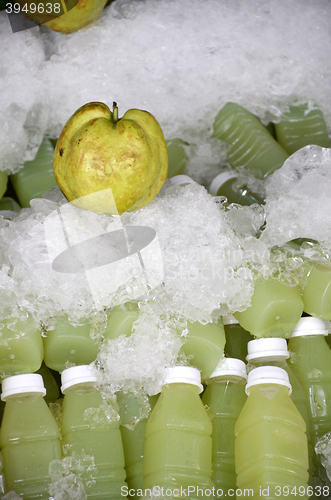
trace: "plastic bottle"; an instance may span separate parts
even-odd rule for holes
[[[292,154],[303,147],[312,144],[327,148],[331,148],[331,140],[328,134],[327,126],[322,111],[316,108],[309,111],[306,104],[301,106],[291,106],[288,112],[283,113],[280,122],[274,124],[278,143],[286,150],[288,154]]]
[[[1,399],[6,401],[0,433],[0,446],[3,457],[6,492],[14,491],[24,499],[29,500],[35,499],[42,500],[49,500],[48,488],[50,483],[49,466],[52,460],[61,460],[61,453],[60,434],[58,426],[47,405],[43,398],[46,393],[41,374],[24,374],[3,379]]]
[[[0,199],[4,197],[3,196],[5,193],[7,189],[8,179],[8,174],[5,172],[0,170]]]
[[[235,425],[235,462],[237,477],[237,488],[242,489],[253,489],[252,498],[266,498],[270,500],[276,500],[280,498],[297,498],[300,490],[300,498],[308,499],[307,489],[308,477],[308,448],[305,422],[290,397],[291,386],[286,371],[278,367],[266,366],[256,368],[249,372],[246,388],[248,397]]]
[[[224,351],[225,338],[224,329],[222,324],[210,323],[204,325],[197,321],[193,322],[187,321],[187,333],[185,337],[185,341],[180,351],[188,357],[191,364],[196,367],[202,372],[201,376],[204,381],[212,373]],[[107,327],[104,336],[106,340],[115,338],[121,335],[131,336],[133,323],[139,319],[140,312],[136,303],[128,303],[127,304],[114,307],[109,314]]]
[[[202,398],[203,403],[208,407],[212,415],[212,420],[213,430],[212,437],[213,445],[212,449],[213,479],[216,490],[217,489],[223,490],[225,496],[230,489],[236,490],[235,456],[234,451],[234,430],[235,424],[246,400],[245,387],[247,376],[245,363],[239,359],[231,358],[223,358],[218,365],[210,377],[206,382],[207,386]]]
[[[241,326],[238,321],[233,315],[230,314],[222,317],[223,321],[225,333],[226,341],[224,351],[225,356],[231,358],[237,358],[245,362],[246,362],[247,350],[247,343],[255,338]]]
[[[148,411],[153,409],[160,394],[146,398],[143,404],[140,396],[132,393],[121,393],[117,395],[121,420],[121,424],[120,428],[122,437],[125,460],[126,480],[128,487],[130,491],[129,498],[139,498],[139,490],[143,490],[143,465],[145,438],[145,433],[148,415]]]
[[[209,191],[212,195],[219,196],[225,196],[227,199],[229,204],[236,203],[245,206],[249,206],[255,203],[259,204],[263,204],[263,200],[256,194],[249,190],[249,188],[245,185],[238,185],[238,174],[233,171],[226,171],[217,175],[213,180],[210,185]]]
[[[168,178],[173,178],[171,177],[177,176],[182,173],[186,166],[188,158],[185,147],[189,145],[188,143],[178,138],[174,138],[176,139],[166,140],[168,152]]]
[[[312,460],[313,454],[313,448],[310,437],[309,416],[309,409],[308,400],[304,391],[296,375],[287,362],[290,357],[290,354],[287,348],[287,343],[285,339],[281,338],[261,338],[248,342],[248,353],[246,358],[248,362],[248,369],[261,366],[277,366],[283,369],[287,372],[292,389],[291,398],[304,420],[306,425],[306,431],[308,442],[310,466],[309,469],[312,476],[313,472]]]
[[[303,275],[300,280],[299,285],[302,297],[305,313],[327,320],[331,320],[331,269],[330,265],[327,261],[321,262],[314,260],[310,260],[304,256],[304,248],[310,247],[310,252],[317,242],[305,239],[298,239],[288,242],[285,246],[285,250],[293,253],[294,256],[302,259],[303,263],[302,267]],[[318,248],[315,249],[318,253]]]
[[[188,497],[191,499],[204,498],[204,490],[212,488],[212,424],[207,412],[199,396],[203,389],[200,380],[200,374],[198,370],[192,367],[176,366],[168,371],[160,396],[147,422],[144,457],[144,489],[151,489],[155,487],[169,489],[169,498],[176,497],[177,489],[182,487],[188,494],[188,487],[191,487]],[[197,487],[201,488],[202,492],[197,493]]]
[[[1,378],[26,373],[32,373],[38,370],[41,366],[43,360],[44,352],[41,333],[41,329],[37,326],[32,317],[28,315],[25,320],[21,319],[9,318],[1,322],[0,364],[0,374]]]
[[[326,337],[328,333],[325,323],[322,319],[311,317],[303,317],[299,321],[292,333],[288,346],[291,356],[289,362],[293,370],[296,374],[305,392],[307,400],[309,404],[309,415],[310,431],[313,447],[317,443],[318,439],[331,430],[331,351],[326,341]],[[315,474],[321,474],[323,470],[319,463],[319,461],[315,456],[315,464],[318,470]]]
[[[298,288],[290,286],[271,278],[258,278],[255,283],[251,304],[245,311],[234,313],[234,315],[242,327],[256,337],[268,337],[272,336],[279,337],[289,337],[293,329],[302,315],[303,309],[303,302]]]
[[[49,368],[43,362],[40,369],[37,372],[43,377],[43,381],[46,391],[46,395],[44,399],[49,406],[50,403],[54,403],[60,398],[60,393],[59,386],[55,379],[53,374]]]
[[[47,336],[43,337],[44,349],[44,359],[46,366],[56,371],[61,372],[67,367],[70,362],[78,365],[88,364],[92,362],[96,359],[98,351],[99,343],[96,339],[92,339],[90,332],[90,326],[87,320],[82,320],[80,326],[73,326],[66,315],[56,317],[54,329],[47,331]]]
[[[193,184],[197,184],[191,177],[181,174],[183,175],[177,175],[175,176],[170,179],[172,184],[177,186],[182,185]]]
[[[187,321],[187,332],[185,337],[185,341],[180,350],[182,352],[187,356],[191,365],[197,368],[201,371],[201,378],[203,382],[209,377],[216,367],[219,360],[224,355],[225,335],[224,328],[222,322],[202,324],[198,321],[192,322]]]
[[[30,206],[31,199],[36,198],[41,198],[45,192],[57,186],[53,171],[54,149],[49,139],[44,139],[41,144],[36,156],[34,160],[25,162],[24,167],[16,173],[10,176],[11,181],[21,206],[25,208]]]
[[[121,335],[130,336],[132,332],[132,327],[134,322],[137,321],[140,315],[140,311],[137,303],[133,302],[127,302],[127,303],[116,306],[112,308],[108,315],[107,327],[105,331],[104,336],[106,340],[117,338]]]
[[[10,219],[14,216],[19,212],[21,208],[16,201],[12,198],[5,196],[7,197],[3,197],[0,201],[0,216],[6,219]]]
[[[125,478],[123,444],[119,427],[118,415],[114,407],[104,399],[96,385],[97,377],[91,366],[86,365],[69,368],[63,371],[61,376],[62,384],[61,389],[64,394],[62,409],[62,419],[61,430],[67,456],[72,456],[77,460],[81,460],[81,465],[85,465],[85,470],[80,474],[87,494],[87,498],[95,500],[121,498],[121,489],[126,487]]]
[[[213,136],[224,141],[230,146],[227,152],[227,158],[230,164],[233,168],[242,167],[252,170],[257,177],[263,178],[272,173],[277,169],[281,167],[289,155],[285,151],[272,136],[256,116],[238,104],[229,101],[220,111],[216,117],[213,125],[214,131]]]

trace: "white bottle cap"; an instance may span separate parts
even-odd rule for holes
[[[248,373],[248,377],[246,386],[245,390],[247,395],[249,395],[249,388],[254,385],[269,384],[275,384],[287,386],[289,390],[289,394],[291,395],[292,389],[287,372],[283,369],[279,367],[269,366],[264,366],[255,368]]]
[[[186,175],[182,174],[181,175],[177,175],[170,178],[171,183],[176,186],[188,184],[196,184],[196,183],[193,179]]]
[[[61,375],[61,381],[62,383],[61,388],[62,394],[67,389],[72,386],[79,384],[87,383],[92,382],[97,382],[98,378],[95,369],[90,365],[81,365],[79,366],[75,366],[64,370]]]
[[[229,171],[225,171],[217,175],[213,180],[210,185],[209,189],[209,193],[216,196],[220,187],[227,181],[230,179],[238,177],[238,174],[234,172]]]
[[[191,384],[195,385],[199,387],[201,392],[203,391],[203,387],[201,383],[201,375],[199,370],[193,367],[183,366],[175,366],[167,369],[166,379],[165,380],[165,384],[180,383],[184,383]]]
[[[247,345],[247,349],[248,353],[246,357],[246,361],[252,361],[257,360],[262,358],[266,358],[271,361],[273,360],[284,359],[284,360],[290,357],[289,350],[288,352],[286,339],[282,338],[272,337],[274,338],[261,338],[254,340],[249,341]]]
[[[239,324],[239,321],[231,314],[229,314],[222,317],[223,323],[225,325],[235,324]]]
[[[328,331],[324,320],[314,317],[301,317],[291,334],[291,338],[300,336],[321,335],[328,336]]]
[[[241,378],[247,379],[246,365],[242,360],[235,358],[230,358],[222,357],[217,366],[209,378],[210,379],[217,377],[226,376],[235,376]]]
[[[15,395],[26,393],[38,393],[45,397],[46,391],[43,380],[42,376],[39,374],[32,373],[34,374],[25,374],[17,375],[6,378],[2,381],[2,387],[1,400],[5,401],[8,396]]]

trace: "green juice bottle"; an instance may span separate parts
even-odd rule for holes
[[[41,366],[43,360],[44,352],[40,326],[38,327],[31,316],[27,316],[25,320],[9,318],[1,322],[0,351],[0,374],[2,378],[18,374],[28,373],[32,373],[38,370]]]
[[[277,140],[287,153],[291,155],[298,150],[308,145],[317,145],[326,148],[331,148],[331,140],[328,134],[327,125],[321,110],[316,108],[309,111],[306,104],[301,106],[291,106],[288,112],[283,113],[280,122],[274,124]]]
[[[153,409],[160,394],[146,398],[143,405],[141,397],[132,393],[122,393],[117,395],[121,420],[121,424],[120,428],[122,437],[125,460],[126,480],[129,490],[129,498],[139,498],[143,488],[143,465],[145,438],[145,433],[148,416],[148,412]]]
[[[96,385],[97,377],[91,366],[85,365],[69,368],[63,371],[61,376],[62,384],[61,390],[64,394],[62,409],[62,421],[61,425],[62,439],[66,455],[81,461],[81,465],[85,467],[81,474],[81,479],[84,485],[88,499],[99,500],[121,499],[122,491],[126,489],[125,477],[123,445],[119,426],[118,415],[113,405],[104,399]]]
[[[308,447],[305,422],[290,397],[291,386],[286,371],[281,368],[272,366],[257,367],[249,372],[246,388],[248,397],[235,425],[235,464],[237,476],[237,488],[253,490],[249,498],[275,500],[282,498],[297,498],[300,491],[300,498],[307,500],[308,476]]]
[[[287,348],[287,343],[285,339],[281,338],[261,338],[259,339],[253,340],[248,343],[248,352],[247,356],[248,366],[248,370],[255,367],[266,366],[276,366],[282,368],[287,372],[292,389],[291,398],[304,420],[306,425],[306,432],[308,441],[309,457],[310,464],[309,468],[311,477],[313,474],[313,467],[312,463],[313,457],[313,446],[311,441],[309,421],[309,409],[308,400],[304,391],[296,375],[290,366],[287,361],[290,357],[290,354]]]
[[[238,321],[233,315],[230,314],[222,317],[223,321],[225,333],[226,341],[224,351],[225,356],[231,358],[237,358],[245,362],[246,362],[247,350],[247,343],[255,338],[241,326]]]
[[[305,262],[305,277],[301,280],[302,292],[302,297],[304,305],[304,310],[307,314],[331,321],[331,268],[329,265],[310,262]]]
[[[13,198],[7,197],[3,197],[0,201],[0,216],[1,216],[6,219],[10,219],[18,213],[21,209],[21,208],[18,204]]]
[[[51,480],[49,476],[49,466],[52,460],[58,460],[62,458],[61,453],[60,434],[58,426],[51,412],[43,398],[46,392],[41,374],[24,374],[3,379],[1,399],[6,402],[0,433],[0,446],[3,457],[6,492],[14,491],[25,500],[48,500],[50,496],[48,490]]]
[[[174,138],[176,139],[166,140],[168,152],[168,178],[172,178],[182,173],[186,166],[188,158],[185,147],[190,145],[188,143],[178,138]]]
[[[224,196],[228,199],[228,204],[234,203],[239,204],[245,206],[249,206],[255,203],[260,204],[264,203],[263,199],[256,194],[249,190],[249,188],[245,185],[237,185],[238,178],[238,174],[233,171],[226,171],[217,175],[213,180],[210,186],[209,191],[212,195],[219,196]]]
[[[53,170],[54,149],[50,140],[44,139],[40,146],[40,147],[34,160],[26,162],[21,170],[15,174],[11,175],[10,179],[20,204],[24,208],[29,207],[31,199],[36,198],[41,198],[45,192],[57,186]]]
[[[129,302],[113,307],[108,315],[107,327],[105,331],[104,336],[106,340],[113,339],[119,337],[120,335],[124,335],[128,337],[131,335],[134,322],[137,321],[140,315],[140,311],[137,303],[133,302]]]
[[[50,403],[54,403],[59,399],[60,395],[59,385],[57,383],[50,369],[46,366],[43,361],[41,368],[37,372],[43,377],[43,381],[46,391],[46,395],[44,399],[49,406]]]
[[[183,495],[184,490],[190,499],[204,498],[209,495],[212,487],[212,424],[207,412],[199,396],[203,389],[200,380],[200,374],[198,370],[192,367],[176,366],[168,371],[160,396],[147,422],[144,457],[144,489],[163,493],[161,487],[167,498],[175,498]],[[201,490],[197,491],[198,486]]]
[[[247,376],[245,363],[239,359],[231,358],[223,358],[206,383],[207,387],[202,398],[203,403],[208,407],[212,415],[212,424],[213,428],[212,437],[212,457],[213,479],[216,490],[216,498],[220,498],[228,493],[230,489],[236,490],[235,456],[234,449],[234,442],[235,438],[234,433],[235,424],[246,400],[245,387]],[[217,494],[217,490],[222,491],[222,494]]]
[[[227,157],[228,161],[233,168],[243,167],[252,170],[257,177],[264,178],[282,166],[285,161],[289,156],[281,146],[272,136],[260,120],[247,110],[238,104],[229,101],[220,111],[216,117],[213,125],[214,131],[213,136],[226,142],[229,146]]]
[[[172,185],[180,186],[181,185],[193,184],[197,184],[191,177],[181,174],[183,175],[177,175],[173,177],[171,177],[171,181]]]
[[[222,322],[202,324],[198,321],[193,322],[187,321],[187,332],[185,337],[185,341],[180,350],[183,353],[187,356],[191,365],[197,368],[201,371],[201,380],[204,381],[209,377],[216,367],[219,360],[224,355],[225,335],[224,328]]]
[[[73,363],[79,365],[92,363],[96,358],[98,353],[99,342],[91,337],[90,332],[90,326],[87,320],[82,320],[80,325],[76,326],[72,325],[66,315],[56,317],[54,329],[47,331],[47,336],[43,337],[44,349],[44,359],[46,366],[58,372],[62,372],[67,367],[69,363]]]
[[[290,286],[271,278],[258,278],[255,283],[251,304],[245,311],[234,313],[234,315],[242,327],[256,337],[283,337],[288,338],[301,316],[303,311],[303,302],[298,288]]]
[[[303,317],[299,321],[292,333],[288,346],[289,350],[292,354],[289,362],[297,376],[305,392],[307,400],[309,404],[309,417],[310,431],[313,447],[323,435],[331,431],[331,351],[326,341],[326,337],[328,333],[325,323],[322,319],[311,317]],[[317,470],[314,475],[322,475],[323,469],[317,457],[314,456],[315,463]]]

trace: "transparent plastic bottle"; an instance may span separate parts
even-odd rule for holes
[[[309,417],[310,431],[313,447],[317,443],[318,439],[331,430],[331,351],[326,341],[326,337],[328,333],[325,323],[322,319],[313,317],[302,317],[293,331],[289,341],[288,348],[291,353],[291,357],[289,361],[290,365],[297,376],[305,392],[309,407]],[[318,458],[315,456],[315,464],[318,470],[315,474],[321,475],[323,469],[320,465]]]
[[[172,178],[182,173],[186,166],[188,158],[185,148],[190,145],[181,139],[175,138],[176,139],[166,140],[168,152],[168,178]]]
[[[246,362],[247,350],[247,343],[255,338],[241,326],[238,321],[233,315],[230,314],[222,317],[224,326],[226,341],[224,351],[225,356],[231,358],[237,358],[245,362]]]
[[[282,114],[280,122],[274,124],[278,143],[291,155],[298,150],[308,145],[314,144],[326,148],[331,148],[331,140],[328,134],[327,126],[322,111],[316,108],[309,111],[306,104],[301,106],[291,106],[288,111]]]
[[[255,203],[260,204],[264,203],[263,199],[259,197],[256,193],[254,193],[245,185],[237,185],[238,178],[238,174],[234,171],[226,171],[217,175],[210,184],[209,191],[212,195],[219,196],[225,196],[227,199],[229,204],[234,203],[239,204],[245,206],[249,206]]]
[[[132,332],[132,327],[135,321],[137,321],[140,315],[140,311],[137,303],[133,302],[129,302],[113,307],[109,313],[108,318],[106,330],[104,336],[106,340],[117,338],[121,335],[130,336]]]
[[[121,419],[121,424],[120,428],[122,437],[125,460],[126,480],[128,487],[130,491],[129,498],[139,498],[139,494],[138,490],[143,490],[143,464],[146,426],[148,418],[148,412],[153,409],[160,394],[154,396],[146,397],[143,403],[140,396],[133,393],[119,393],[117,397]]]
[[[289,156],[279,143],[274,139],[265,126],[261,123],[259,119],[247,110],[238,104],[229,101],[220,111],[216,117],[213,125],[214,131],[213,136],[226,142],[229,146],[227,153],[227,158],[230,164],[233,168],[242,167],[252,170],[257,177],[263,178],[280,168]]]
[[[40,369],[37,371],[43,378],[44,385],[46,390],[46,395],[44,398],[47,404],[54,403],[59,399],[60,395],[60,391],[59,386],[55,379],[53,374],[50,369],[46,366],[44,362],[43,362]]]
[[[159,398],[147,422],[144,457],[144,489],[162,488],[172,490],[173,496],[169,490],[169,498],[176,497],[176,489],[184,488],[190,499],[205,498],[204,491],[212,488],[212,423],[199,395],[203,390],[200,380],[200,374],[198,370],[192,367],[177,366],[169,370]],[[188,487],[192,488],[188,495]],[[197,487],[203,491],[197,491]]]
[[[305,275],[301,281],[302,292],[302,296],[304,307],[304,312],[311,315],[327,320],[331,320],[331,269],[330,265],[306,261],[304,265],[305,269]]]
[[[266,366],[256,368],[249,372],[246,388],[248,397],[235,425],[235,461],[237,477],[237,487],[241,489],[253,489],[254,494],[249,496],[255,499],[262,498],[273,500],[280,498],[297,498],[300,490],[300,498],[307,500],[308,476],[308,445],[305,431],[306,427],[303,419],[290,397],[291,386],[286,371],[278,367]],[[288,496],[285,492],[288,487]]]
[[[25,320],[19,319],[9,318],[1,322],[0,365],[0,370],[1,378],[12,376],[17,374],[32,373],[38,370],[41,366],[43,360],[44,352],[41,331],[41,327],[38,327],[32,317],[28,315]]]
[[[10,178],[16,194],[21,206],[25,208],[30,206],[31,199],[36,198],[41,198],[45,192],[57,186],[53,170],[54,149],[50,140],[48,139],[44,139],[41,144],[36,156],[34,160],[25,162],[24,167],[16,173],[10,176]]]
[[[177,186],[182,185],[193,184],[197,184],[191,177],[181,174],[183,175],[177,175],[175,176],[170,179],[172,184]]]
[[[99,341],[91,338],[90,331],[90,325],[87,320],[82,320],[80,325],[76,326],[72,325],[66,315],[56,317],[54,329],[47,331],[47,336],[43,337],[44,349],[44,359],[46,366],[56,371],[61,372],[67,367],[69,363],[80,365],[92,363],[96,358],[98,353]]]
[[[62,458],[61,452],[60,433],[58,426],[51,412],[43,398],[46,393],[41,374],[24,374],[3,379],[1,399],[6,402],[0,433],[0,446],[3,457],[6,492],[14,491],[25,500],[49,500],[48,490],[51,480],[49,476],[49,466],[52,460],[58,460]]]
[[[187,321],[187,328],[188,331],[185,337],[185,341],[180,350],[182,352],[188,357],[190,364],[197,368],[201,371],[201,378],[203,382],[208,378],[216,367],[219,360],[224,355],[225,337],[224,328],[222,322],[202,324],[198,321],[192,322]]]
[[[308,400],[304,391],[296,375],[290,366],[287,361],[291,357],[287,347],[287,343],[285,339],[281,338],[261,338],[248,342],[248,353],[246,358],[248,362],[247,370],[249,370],[255,367],[266,366],[277,366],[283,369],[287,372],[292,389],[291,398],[304,420],[306,425],[306,431],[308,442],[309,456],[310,464],[309,468],[311,477],[313,474],[313,467],[312,463],[313,457],[313,446],[310,437],[309,414],[309,409]]]
[[[212,423],[213,427],[212,438],[213,443],[212,450],[213,479],[216,490],[222,490],[224,495],[231,489],[235,490],[236,486],[235,460],[234,447],[234,432],[235,424],[246,400],[245,387],[247,376],[245,363],[239,359],[231,358],[223,358],[218,365],[210,377],[206,382],[207,386],[202,398],[203,403],[208,407],[212,415]]]
[[[288,338],[301,316],[303,311],[303,302],[298,288],[290,286],[286,284],[271,278],[258,278],[255,283],[251,304],[245,311],[234,313],[234,315],[242,327],[256,337],[269,337],[271,336]]]
[[[126,489],[123,445],[119,425],[118,414],[112,404],[104,399],[96,385],[97,377],[91,366],[83,365],[65,369],[61,375],[62,385],[61,389],[64,394],[62,409],[62,421],[61,425],[62,439],[66,456],[73,456],[76,460],[80,460],[85,467],[81,474],[82,479],[88,499],[99,500],[109,500],[113,498],[121,498],[122,488]]]

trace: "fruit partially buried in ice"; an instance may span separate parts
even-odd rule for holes
[[[136,109],[129,109],[122,118],[118,118],[118,109],[116,103],[113,104],[113,113],[104,103],[92,102],[81,107],[71,117],[62,131],[56,147],[53,166],[55,177],[59,187],[68,200],[81,208],[92,210],[100,214],[122,213],[140,208],[151,202],[160,190],[167,177],[168,169],[168,155],[166,143],[160,125],[149,112]]]
[[[44,24],[52,30],[64,33],[72,33],[91,24],[94,20],[98,18],[106,4],[108,0],[49,0],[41,9],[37,2],[37,7],[33,0],[19,0],[21,5],[25,4],[25,9],[22,9],[30,19],[39,24]]]

